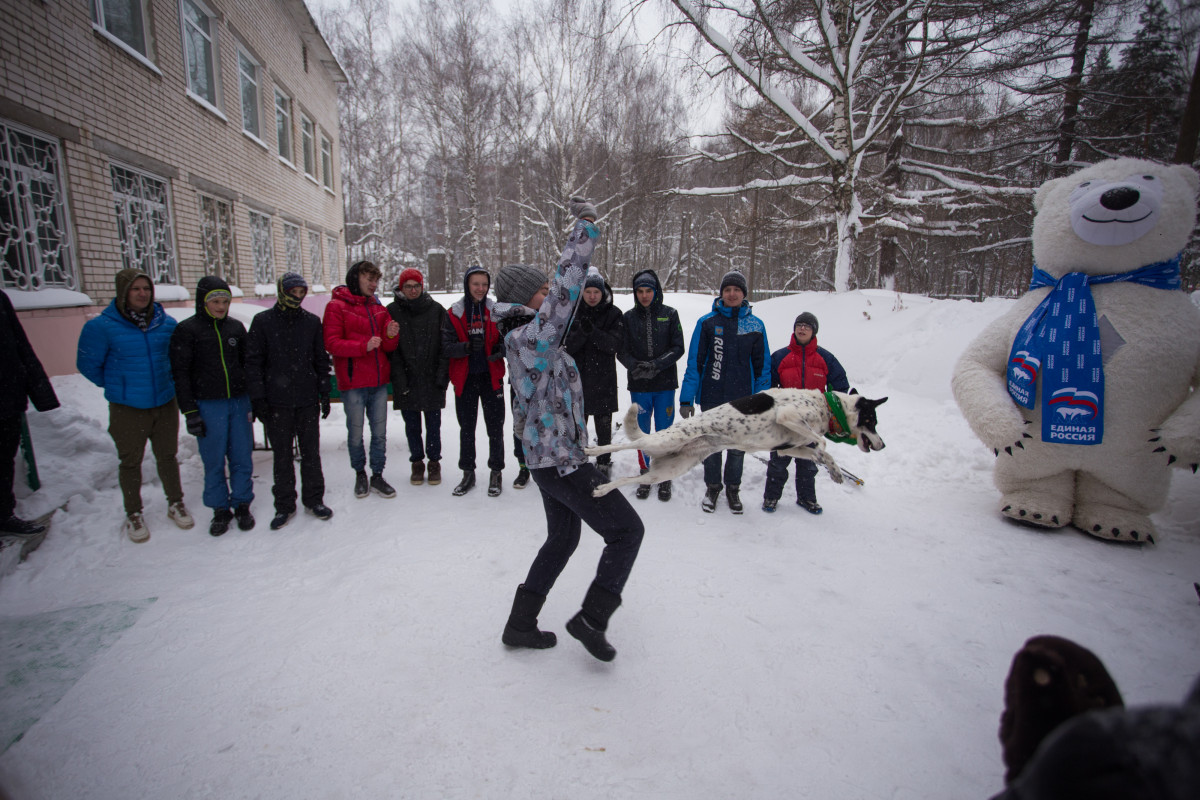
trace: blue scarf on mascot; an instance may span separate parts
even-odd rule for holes
[[[1165,290],[1181,289],[1180,256],[1125,273],[1091,276],[1076,271],[1057,279],[1035,266],[1029,290],[1047,286],[1054,287],[1026,320],[1016,335],[1010,352],[1007,382],[1008,392],[1016,403],[1027,409],[1033,409],[1039,375],[1042,379],[1042,442],[1093,445],[1102,442],[1104,411],[1104,377],[1100,332],[1090,285],[1119,282],[1130,282]]]

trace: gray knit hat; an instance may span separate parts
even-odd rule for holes
[[[817,334],[819,327],[818,321],[815,315],[807,311],[802,313],[795,318],[793,327],[802,323],[809,325],[814,335]]]
[[[745,276],[737,270],[733,270],[726,273],[723,277],[720,286],[720,291],[723,291],[728,286],[734,286],[740,289],[744,295],[748,294],[748,285]]]
[[[546,275],[542,272],[531,266],[520,264],[514,264],[503,267],[496,276],[493,285],[497,301],[505,303],[514,303],[524,305],[528,303],[547,281]]]

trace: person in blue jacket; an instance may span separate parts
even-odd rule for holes
[[[680,393],[679,414],[686,419],[694,413],[694,406],[698,401],[701,411],[770,388],[770,361],[765,326],[752,312],[747,299],[748,289],[745,277],[739,271],[730,271],[723,276],[720,286],[720,296],[714,300],[712,311],[698,320],[688,350],[688,362]],[[723,485],[731,513],[740,514],[744,511],[739,492],[743,469],[744,451],[730,449],[725,452],[724,470],[722,474],[722,452],[714,453],[703,461],[706,493],[701,506],[705,512],[713,513]]]
[[[89,380],[102,388],[109,403],[109,430],[117,449],[119,460],[118,478],[126,515],[122,531],[134,542],[145,542],[151,534],[143,518],[141,466],[146,443],[150,443],[168,505],[168,516],[179,528],[190,529],[195,523],[183,503],[183,493],[177,459],[179,414],[168,351],[176,322],[154,298],[154,286],[148,274],[136,268],[125,268],[115,275],[116,297],[100,315],[86,322],[81,331],[77,351],[77,370]]]

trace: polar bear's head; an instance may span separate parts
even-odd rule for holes
[[[1033,253],[1036,266],[1057,278],[1071,272],[1099,275],[1129,271],[1174,257],[1185,247],[1196,221],[1196,197],[1200,182],[1200,175],[1188,165],[1166,165],[1139,159],[1114,159],[1088,167],[1068,177],[1048,181],[1040,187],[1034,198]]]

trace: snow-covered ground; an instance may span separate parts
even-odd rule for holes
[[[513,595],[544,535],[544,520],[537,488],[514,492],[510,462],[503,496],[453,498],[458,446],[452,403],[444,415],[446,481],[438,487],[409,485],[401,420],[389,418],[389,469],[398,497],[354,499],[340,405],[321,426],[330,523],[301,515],[280,532],[271,532],[270,455],[255,452],[258,528],[211,538],[201,500],[201,464],[193,438],[180,437],[184,485],[198,527],[184,533],[170,524],[149,453],[144,468],[149,543],[123,541],[115,459],[101,393],[77,375],[54,379],[64,408],[30,417],[45,489],[19,501],[27,516],[67,503],[42,547],[0,581],[0,734],[0,786],[15,798],[821,798],[979,798],[1002,788],[1002,766],[996,732],[1012,653],[1031,635],[1050,632],[1077,640],[1104,659],[1130,705],[1179,702],[1200,669],[1200,478],[1176,470],[1156,547],[1105,544],[1071,529],[1048,533],[1002,522],[990,474],[993,457],[972,435],[950,396],[949,379],[958,353],[1009,301],[974,303],[865,291],[836,296],[808,293],[757,303],[774,348],[782,347],[800,310],[818,314],[820,343],[838,356],[861,393],[891,398],[880,410],[881,453],[830,445],[838,461],[867,481],[861,488],[817,478],[824,516],[812,517],[786,501],[773,516],[759,511],[765,466],[748,455],[743,486],[746,515],[702,514],[700,469],[678,481],[672,502],[633,501],[647,524],[644,545],[609,634],[620,655],[611,665],[595,661],[562,628],[587,589],[602,543],[588,532],[547,602],[541,622],[561,638],[552,651],[506,651],[499,638]],[[677,294],[666,299],[680,310],[687,336],[711,299]],[[622,453],[615,472],[633,473],[636,457]]]

